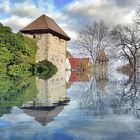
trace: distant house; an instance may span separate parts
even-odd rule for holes
[[[72,71],[76,71],[74,72],[78,71],[82,72],[87,71],[89,62],[89,58],[75,58],[71,57],[69,58],[68,58],[70,65],[71,72]]]
[[[100,70],[105,71],[108,69],[108,65],[109,59],[107,55],[104,50],[102,50],[97,57],[95,63],[96,69],[100,71]]]
[[[104,64],[108,64],[109,59],[107,55],[104,50],[103,50],[99,52],[99,54],[96,59],[96,63],[98,63],[102,65]]]
[[[108,65],[109,59],[107,55],[104,50],[102,50],[97,57],[95,63],[96,75],[96,79],[100,79],[98,80],[103,79],[108,77]]]

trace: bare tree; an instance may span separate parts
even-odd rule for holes
[[[98,56],[99,52],[107,47],[109,42],[108,39],[109,30],[108,27],[103,20],[98,21],[100,22],[96,22],[96,21],[91,24],[87,24],[84,26],[83,27],[79,33],[79,35],[77,41],[76,41],[80,49],[80,54],[86,56],[90,57],[92,62],[94,62],[95,61],[97,56]]]
[[[125,26],[118,25],[115,27],[114,28],[111,34],[113,37],[116,49],[120,52],[118,53],[120,58],[125,58],[129,63],[134,72],[136,72],[136,68],[137,56],[139,52],[140,48],[140,33],[138,29],[139,29],[138,25],[136,24],[134,24]]]
[[[135,13],[134,20],[135,23],[140,26],[140,4],[139,6]]]

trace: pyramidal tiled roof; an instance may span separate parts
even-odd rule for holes
[[[31,33],[31,34],[38,33],[52,33],[52,34],[64,39],[68,41],[69,39],[70,41],[70,37],[59,27],[53,19],[43,14],[43,15],[38,18],[24,28],[19,31],[26,34]]]
[[[97,57],[96,61],[97,60],[103,60],[104,62],[104,60],[108,61],[109,60],[107,55],[104,50],[101,50],[101,51]]]

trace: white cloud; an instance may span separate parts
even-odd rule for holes
[[[67,33],[70,37],[71,38],[75,40],[77,37],[77,32],[74,30],[70,29],[68,23],[62,23],[58,25],[66,32],[66,35]]]
[[[9,1],[5,1],[0,8],[0,12],[6,14],[10,15],[10,17],[3,19],[0,20],[2,23],[11,27],[12,27],[13,31],[16,32],[27,25],[32,21],[43,14],[45,14],[51,17],[58,23],[63,23],[69,18],[61,12],[55,10],[53,3],[48,3],[47,7],[49,8],[45,9],[45,4],[41,8],[39,5],[38,9],[34,3],[30,4],[26,1],[23,3],[19,3],[14,5],[16,6],[14,8],[10,6],[11,5],[7,2]]]
[[[20,29],[24,27],[24,26],[29,24],[31,21],[31,19],[27,18],[21,18],[17,16],[11,16],[10,18],[4,19],[0,22],[3,22],[1,23],[7,26],[9,26],[13,28],[11,29],[15,32],[16,32]]]
[[[42,14],[43,12],[44,14],[44,10],[40,9],[37,9],[35,5],[26,5],[22,6],[22,10],[21,7],[17,7],[16,9],[10,9],[10,11],[8,11],[12,14],[10,15],[15,15],[21,17],[25,17],[34,18]]]
[[[80,21],[85,21],[103,19],[108,23],[111,24],[123,23],[129,22],[131,21],[130,14],[132,11],[129,9],[119,6],[115,0],[89,0],[76,0],[76,2],[72,2],[71,4],[67,6],[65,10],[66,12],[69,16],[74,18]],[[126,22],[123,20],[126,20],[127,18],[127,21]]]

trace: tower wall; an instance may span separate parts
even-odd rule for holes
[[[48,50],[47,55],[48,53],[47,60],[51,62],[55,65],[57,66],[58,70],[63,70],[61,69],[65,70],[66,55],[66,51],[67,43],[65,40],[59,38],[59,37],[51,35],[53,34],[48,34],[47,41],[47,46]]]
[[[66,86],[65,75],[65,71],[66,53],[67,41],[60,39],[60,38],[49,33],[45,34],[43,34],[27,35],[27,36],[34,39],[37,43],[38,48],[36,56],[36,62],[47,60],[53,63],[58,69],[58,71],[54,76],[47,80],[37,79],[36,81],[38,93],[36,100],[35,99],[36,104],[51,106],[54,104],[52,103],[58,103],[56,102],[65,100],[66,96]]]
[[[59,72],[60,70],[64,72],[65,70],[66,54],[67,41],[63,40],[65,39],[60,39],[60,38],[49,33],[39,34],[32,35],[26,34],[26,36],[27,36],[34,39],[37,42],[38,48],[36,56],[36,62],[43,61],[43,60],[47,60],[53,63],[58,68]]]

